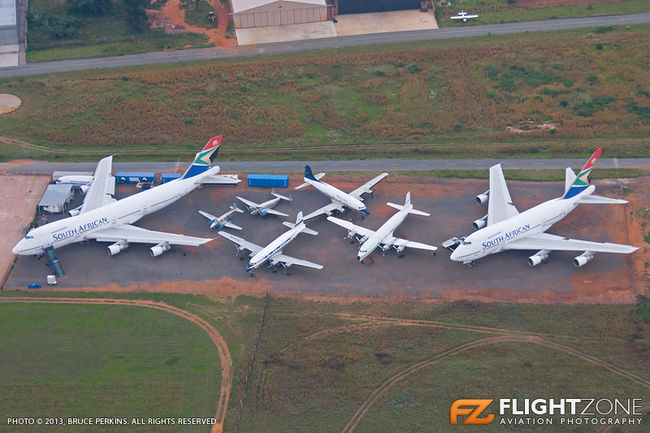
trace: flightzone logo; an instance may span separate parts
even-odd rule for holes
[[[502,425],[613,425],[641,425],[644,415],[641,399],[574,398],[548,399],[541,398],[535,399],[498,399],[498,414],[491,413],[490,408],[495,399],[460,399],[453,402],[450,407],[450,425],[484,425],[496,422]]]

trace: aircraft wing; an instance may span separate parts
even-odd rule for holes
[[[259,204],[243,198],[239,196],[236,196],[237,200],[238,199],[250,207],[258,207],[259,205]]]
[[[317,216],[325,214],[330,215],[333,211],[338,210],[336,211],[342,212],[345,210],[343,205],[338,202],[332,201],[332,203],[328,204],[303,217],[303,220],[306,221]]]
[[[226,222],[225,227],[238,230],[242,230],[242,228],[241,227],[234,224],[230,222]]]
[[[514,205],[510,196],[500,164],[490,167],[490,182],[487,226],[491,225],[512,217],[519,213]]]
[[[375,232],[369,229],[363,228],[365,227],[358,226],[348,221],[343,220],[335,217],[330,217],[326,218],[331,222],[363,236],[369,236],[375,233]]]
[[[502,249],[517,250],[553,250],[576,251],[607,252],[605,253],[631,253],[637,250],[637,247],[620,244],[610,243],[603,243],[565,238],[560,236],[544,233],[543,233],[516,240],[506,245]]]
[[[366,193],[372,193],[371,188],[382,180],[389,175],[386,173],[382,173],[351,192],[350,191],[350,195],[360,200],[362,200],[361,196]]]
[[[397,247],[401,246],[405,246],[411,248],[426,250],[432,251],[436,251],[438,248],[434,246],[418,242],[412,241],[405,239],[392,237],[388,242],[393,246]],[[381,242],[385,244],[387,242]]]
[[[230,241],[234,243],[240,248],[251,251],[250,256],[252,256],[258,252],[263,249],[263,247],[248,241],[244,239],[224,231],[219,231],[218,234]]]
[[[262,211],[261,212],[265,214],[271,214],[279,216],[283,216],[288,217],[289,215],[285,213],[280,212],[274,209],[269,208]]]
[[[299,259],[289,256],[283,254],[279,254],[274,256],[272,260],[274,263],[279,262],[285,263],[285,264],[290,266],[295,265],[317,269],[322,269],[323,267],[322,265],[318,264],[305,260]]]
[[[83,204],[80,210],[80,214],[90,211],[115,201],[116,200],[109,195],[110,187],[110,180],[112,168],[112,155],[99,161],[95,170],[92,182],[84,198]]]
[[[135,243],[156,244],[164,242],[174,245],[197,246],[204,244],[214,239],[211,238],[201,238],[165,232],[155,231],[142,228],[127,224],[109,227],[101,230],[92,232],[84,238],[89,239],[94,239],[100,242],[114,242],[125,241],[129,243]]]
[[[212,221],[217,219],[217,217],[207,212],[201,210],[197,211],[206,218]]]

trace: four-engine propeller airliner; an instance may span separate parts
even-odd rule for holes
[[[319,235],[317,232],[306,227],[304,221],[302,212],[299,211],[295,224],[287,221],[282,223],[291,229],[281,235],[265,247],[263,247],[223,231],[218,232],[218,234],[237,245],[237,254],[246,250],[251,251],[249,264],[246,270],[252,277],[254,270],[264,263],[268,261],[273,268],[279,265],[288,270],[291,266],[296,265],[322,270],[323,266],[315,263],[285,255],[282,252],[287,245],[301,233],[313,235]]]
[[[130,243],[156,244],[150,248],[151,256],[158,256],[170,249],[172,245],[199,246],[213,239],[203,238],[150,230],[131,225],[144,216],[161,209],[175,202],[201,185],[202,180],[219,172],[219,166],[209,167],[217,155],[221,140],[221,135],[211,139],[201,151],[197,154],[193,163],[180,178],[130,196],[117,201],[107,193],[112,166],[112,155],[99,161],[91,184],[78,215],[59,220],[33,229],[13,248],[12,253],[19,255],[40,255],[46,251],[85,240],[92,239],[102,242],[114,242],[108,246],[109,255],[114,255],[127,248]]]
[[[371,188],[383,179],[388,176],[388,173],[382,173],[364,184],[350,193],[346,193],[333,186],[319,180],[326,174],[323,172],[313,175],[310,165],[306,165],[304,175],[304,183],[294,189],[300,189],[306,186],[311,185],[330,199],[331,203],[318,209],[304,217],[305,221],[323,214],[331,215],[335,211],[344,212],[345,207],[358,211],[366,215],[370,213],[367,208],[363,203],[363,194],[369,193],[372,197],[372,192]]]
[[[225,227],[238,230],[242,230],[242,228],[230,222],[230,220],[235,212],[239,213],[243,213],[243,210],[239,209],[236,203],[230,206],[230,210],[219,217],[217,217],[205,211],[199,210],[199,213],[211,221],[209,223],[210,230],[221,229]]]
[[[329,216],[328,220],[349,230],[346,239],[354,240],[356,235],[360,234],[362,238],[355,238],[362,244],[357,255],[357,259],[361,262],[374,251],[378,246],[384,255],[392,246],[401,258],[406,247],[413,248],[436,251],[438,247],[394,237],[393,233],[401,224],[405,219],[409,213],[424,216],[430,216],[430,214],[414,209],[410,199],[410,192],[407,192],[404,206],[391,203],[386,204],[399,210],[376,231],[373,231],[344,220]]]
[[[473,265],[477,259],[506,250],[540,250],[528,258],[529,266],[537,266],[548,258],[550,252],[554,250],[583,251],[581,255],[574,258],[575,267],[581,267],[594,258],[594,252],[619,253],[630,254],[639,248],[631,246],[611,243],[603,243],[571,239],[565,237],[544,233],[551,226],[565,217],[581,203],[598,204],[623,204],[627,201],[593,195],[596,186],[590,185],[590,174],[596,160],[600,156],[602,149],[597,149],[577,176],[570,168],[566,168],[565,193],[561,197],[547,201],[520,213],[513,204],[499,163],[490,168],[490,189],[476,198],[480,202],[488,201],[488,212],[485,217],[474,222],[477,231],[464,238],[459,239],[456,247],[451,255],[451,260]]]

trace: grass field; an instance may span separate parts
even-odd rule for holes
[[[499,36],[354,48],[220,61],[83,72],[0,80],[0,91],[17,94],[25,104],[13,114],[0,118],[3,135],[59,150],[51,159],[68,157],[71,149],[93,149],[105,153],[138,152],[140,156],[173,159],[189,156],[213,134],[224,133],[223,159],[333,159],[363,157],[415,157],[419,158],[517,155],[541,157],[584,154],[603,144],[613,156],[650,156],[647,144],[650,71],[646,68],[650,25],[633,27]],[[518,134],[507,131],[506,126],[528,126],[543,123],[555,123],[555,128]],[[4,159],[13,157],[10,149],[2,149]]]
[[[0,431],[6,431],[6,416],[55,417],[214,417],[217,397],[220,388],[221,368],[216,348],[202,329],[187,320],[168,313],[140,307],[121,306],[0,303],[0,380],[3,390],[1,400],[3,418],[0,422]],[[235,402],[239,397],[242,372],[239,368],[250,354],[261,309],[261,300],[242,296],[234,300],[211,301],[203,297],[179,295],[48,293],[44,296],[134,299],[147,299],[166,303],[196,314],[213,323],[228,343],[234,369],[234,378],[231,397]],[[193,426],[188,428],[158,426],[130,427],[127,431],[197,431],[210,432],[209,428]],[[104,427],[75,429],[65,425],[61,428],[51,427],[47,431],[126,431]],[[1,292],[0,296],[43,296],[43,293]],[[233,425],[229,410],[226,415],[226,425]],[[21,431],[42,431],[35,427]]]
[[[315,424],[320,432],[340,432],[364,400],[383,382],[395,373],[453,347],[492,336],[497,332],[469,326],[498,328],[507,332],[543,333],[545,339],[580,350],[627,369],[648,379],[649,325],[637,319],[634,306],[485,304],[465,302],[434,304],[419,302],[352,302],[347,304],[303,301],[294,299],[273,299],[269,308],[254,370],[252,390],[244,407],[240,431],[312,431]],[[449,406],[457,398],[542,398],[570,396],[609,398],[642,398],[645,402],[650,396],[648,389],[602,368],[556,350],[530,343],[513,342],[488,345],[445,358],[396,383],[373,404],[354,430],[362,432],[449,431]],[[558,426],[542,427],[505,426],[497,424],[481,428],[487,431],[559,431]],[[593,426],[575,426],[560,429],[569,432],[595,431]],[[644,432],[649,418],[645,415],[644,426],[624,428],[626,432]]]
[[[581,5],[559,1],[552,2],[534,1],[490,0],[450,0],[447,5],[436,4],[436,18],[440,27],[457,26],[476,24],[487,24],[528,21],[577,17],[613,15],[648,12],[650,8],[645,0],[618,0],[602,2],[583,1]],[[470,13],[479,15],[478,19],[472,19],[468,24],[452,20],[448,17],[455,15],[461,9],[466,10]],[[556,6],[547,6],[553,2]]]
[[[606,362],[634,376],[649,379],[650,346],[647,301],[641,305],[566,305],[488,304],[473,302],[432,303],[413,300],[313,301],[297,298],[272,298],[267,310],[244,404],[240,406],[263,301],[247,297],[212,299],[201,296],[127,293],[99,294],[41,292],[1,292],[0,296],[55,296],[157,300],[192,312],[215,324],[229,345],[235,372],[224,432],[340,432],[364,401],[379,386],[395,374],[428,359],[435,361],[387,388],[358,421],[356,432],[448,431],[449,404],[459,398],[639,398],[648,403],[650,390],[629,378],[540,342],[548,342]],[[202,330],[189,322],[163,312],[133,307],[41,304],[0,304],[0,380],[3,385],[3,416],[101,416],[212,416],[218,387],[219,364],[214,347]],[[445,352],[467,343],[486,341],[495,336],[507,338],[446,357]],[[522,427],[495,425],[483,427],[486,431],[522,431]],[[646,414],[642,425],[611,431],[644,432],[649,420]],[[568,432],[593,432],[593,425],[562,428]],[[543,432],[558,431],[556,426],[523,430]],[[154,431],[207,431],[199,429],[158,429]],[[64,428],[56,431],[94,431]],[[120,431],[102,428],[95,431]],[[153,431],[145,428],[128,431]]]

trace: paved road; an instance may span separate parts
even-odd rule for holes
[[[224,172],[301,172],[306,164],[310,164],[315,171],[367,171],[430,170],[453,169],[461,170],[472,169],[487,169],[491,166],[501,162],[504,169],[563,169],[567,167],[579,168],[585,163],[586,158],[569,159],[441,159],[437,160],[385,159],[329,161],[254,161],[218,162]],[[50,174],[55,171],[72,171],[93,172],[97,163],[83,163],[34,163],[8,167],[5,173],[14,174]],[[153,171],[157,172],[174,171],[177,167],[186,168],[189,162],[178,164],[174,162],[114,162],[113,171]],[[598,168],[650,168],[650,158],[600,158],[598,162]]]
[[[183,50],[167,52],[155,52],[123,56],[36,63],[0,70],[0,78],[57,72],[163,63],[231,57],[248,56],[331,48],[412,41],[454,38],[539,31],[550,31],[601,26],[624,25],[650,23],[650,13],[636,14],[598,17],[576,18],[526,22],[458,27],[428,30],[371,34],[276,43],[263,44],[232,48],[215,48]]]

